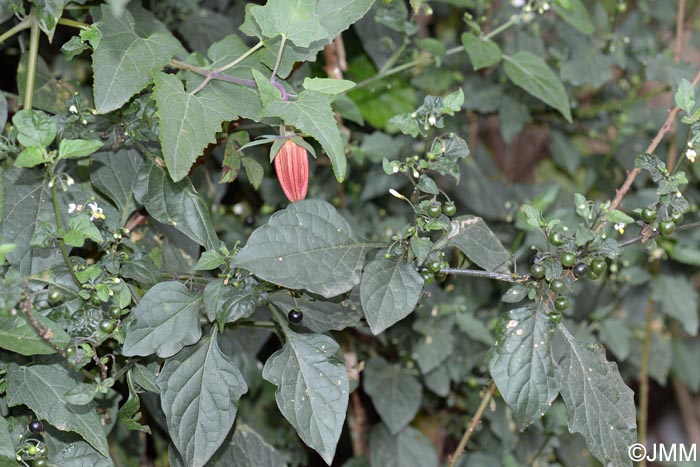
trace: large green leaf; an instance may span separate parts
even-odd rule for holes
[[[572,119],[568,95],[561,81],[552,71],[543,59],[529,52],[520,51],[511,56],[503,55],[505,61],[504,68],[507,76],[514,84],[522,88],[530,94],[556,109],[565,117],[567,121],[572,122]]]
[[[360,282],[360,273],[368,249],[380,245],[363,242],[352,230],[350,224],[341,217],[331,204],[319,200],[306,200],[291,204],[288,208],[274,214],[265,225],[255,230],[249,238],[246,245],[234,259],[233,265],[253,272],[256,276],[287,288],[302,289],[327,297],[337,296],[348,291]]]
[[[439,466],[437,455],[429,439],[417,429],[409,426],[395,436],[390,433],[383,424],[378,424],[372,431],[370,439],[370,467],[435,467]]]
[[[652,299],[660,303],[663,313],[678,320],[682,324],[685,331],[694,337],[698,332],[698,298],[697,293],[688,279],[681,276],[659,275],[651,282],[652,292]]]
[[[215,249],[219,247],[219,242],[211,220],[210,212],[202,196],[196,192],[189,179],[174,183],[167,175],[164,170],[153,164],[144,164],[138,174],[134,183],[134,195],[138,202],[144,205],[151,216],[160,222],[171,226],[184,234],[192,240],[209,249]]]
[[[370,262],[366,267],[362,276],[360,289],[362,306],[370,328],[373,334],[379,334],[411,313],[419,300],[423,286],[423,280],[411,264],[403,260],[394,260],[381,257]]]
[[[287,329],[285,333],[286,342],[283,348],[272,355],[267,361],[263,369],[263,378],[277,386],[275,396],[279,409],[307,445],[318,452],[327,464],[331,465],[345,420],[349,394],[349,386],[344,364],[336,355],[340,347],[330,337],[320,334],[299,334]]]
[[[392,435],[396,435],[407,425],[412,421],[419,409],[422,401],[422,385],[412,373],[399,364],[390,364],[383,358],[378,356],[370,359],[366,364],[364,372],[364,390],[371,399],[375,408]]]
[[[25,275],[33,274],[61,261],[60,252],[54,248],[32,248],[31,241],[35,233],[40,229],[43,222],[55,224],[52,200],[50,191],[44,182],[45,174],[40,170],[16,169],[3,170],[4,199],[3,208],[4,213],[0,227],[0,243],[12,243],[16,245],[15,249],[7,255],[7,259],[10,264],[18,267],[19,271]]]
[[[162,69],[178,51],[183,50],[180,43],[154,15],[133,2],[121,16],[115,16],[108,4],[101,7],[102,18],[100,29],[102,37],[93,54],[94,86],[94,96],[96,111],[103,114],[118,109],[128,101],[133,95],[146,87],[150,81],[152,71]]]
[[[15,457],[16,455],[15,450],[15,446],[9,431],[9,426],[7,421],[4,417],[0,417],[0,467],[16,467],[17,463]]]
[[[127,356],[141,355],[146,356],[156,353],[162,358],[170,357],[176,354],[185,346],[197,343],[201,336],[201,330],[198,318],[202,302],[202,295],[189,291],[186,286],[178,282],[162,282],[149,289],[131,313],[132,317],[126,328],[126,338],[124,342],[122,353]]]
[[[488,364],[491,375],[504,399],[511,409],[515,420],[521,431],[537,420],[545,413],[558,394],[558,386],[555,376],[555,364],[550,341],[554,331],[554,322],[545,314],[533,308],[521,308],[507,312],[500,320],[497,340],[490,353]]]
[[[39,110],[27,109],[23,109],[16,113],[13,117],[12,121],[18,132],[17,139],[24,147],[45,147],[51,144],[56,136],[57,132],[57,126],[56,119]]]
[[[573,337],[562,324],[558,328],[563,337],[564,354],[558,365],[556,374],[562,397],[569,411],[568,427],[570,431],[582,434],[591,453],[604,464],[616,467],[633,466],[627,449],[636,441],[636,413],[633,391],[625,385],[615,363],[607,362],[605,358],[605,350],[598,344],[581,342]]]
[[[307,47],[313,42],[328,39],[328,33],[324,28],[319,20],[316,9],[317,0],[269,0],[264,6],[255,5],[249,8],[246,16],[251,15],[259,27],[264,38],[272,38],[282,35],[288,40],[301,47]]]
[[[178,77],[159,72],[154,75],[155,80],[154,97],[158,107],[159,135],[165,161],[172,179],[178,181],[186,177],[192,165],[208,145],[216,142],[216,133],[221,131],[223,122],[235,120],[240,117],[257,118],[260,111],[260,103],[254,88],[247,86],[217,80],[209,82],[195,94],[191,93],[193,87],[198,86],[204,78],[193,73],[187,73],[187,90]],[[223,66],[244,54],[249,49],[238,36],[232,34],[211,46],[208,52],[212,68]],[[251,69],[266,70],[265,66],[259,63],[255,57],[249,57],[224,73],[228,76],[239,79],[252,80]]]
[[[499,239],[491,230],[481,217],[462,216],[452,220],[452,230],[448,236],[449,241],[448,245],[457,247],[474,263],[485,270],[508,273],[511,255],[501,243]]]
[[[295,100],[284,101],[278,98],[264,105],[262,115],[269,117],[280,117],[286,124],[291,125],[308,134],[318,141],[326,152],[331,162],[337,180],[341,181],[346,177],[347,165],[342,138],[334,116],[331,106],[335,96],[311,90],[303,90]]]
[[[109,450],[105,434],[99,417],[92,403],[79,406],[70,404],[66,399],[65,394],[81,383],[76,376],[60,364],[46,365],[19,366],[13,363],[8,367],[7,380],[7,402],[9,406],[26,405],[36,414],[38,418],[46,421],[60,430],[76,432],[102,454],[106,456]]]
[[[325,37],[310,44],[306,47],[298,46],[286,41],[285,49],[278,70],[278,75],[285,78],[291,71],[296,63],[315,60],[317,53],[334,38],[364,16],[375,0],[360,0],[326,1],[318,1],[315,7],[315,17],[326,32]],[[282,38],[278,34],[276,38],[264,40],[264,48],[255,55],[260,57],[260,61],[264,63],[271,69],[275,66]],[[264,36],[251,11],[256,10],[256,5],[249,2],[246,6],[246,18],[240,29],[245,34],[263,39]]]
[[[0,318],[0,348],[24,355],[33,355],[52,354],[56,351],[50,346],[39,336],[34,328],[22,317],[6,317]],[[58,347],[65,347],[71,342],[71,338],[58,324],[35,312],[33,316],[41,326],[51,332],[52,336],[52,340]]]
[[[204,339],[196,346],[188,347],[167,361],[160,373],[158,379],[161,395],[161,404],[172,440],[188,466],[203,467],[224,441],[233,424],[237,411],[238,400],[248,389],[243,376],[235,365],[218,347],[216,328],[211,336]]]
[[[121,224],[124,225],[136,206],[132,189],[133,182],[142,165],[143,161],[139,153],[133,149],[126,148],[111,152],[98,152],[91,157],[93,164],[90,171],[90,180],[93,186],[107,196],[115,205],[119,211],[121,218]]]

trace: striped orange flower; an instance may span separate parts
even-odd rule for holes
[[[307,193],[309,175],[308,156],[307,150],[290,139],[283,144],[274,160],[274,164],[278,179],[284,193],[290,202],[295,202],[304,199]]]

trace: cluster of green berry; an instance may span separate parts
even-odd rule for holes
[[[598,257],[580,259],[575,252],[568,251],[561,251],[559,255],[559,261],[563,269],[570,270],[575,280],[585,276],[593,280],[599,279],[606,271],[608,266],[605,259]],[[563,295],[567,287],[565,281],[560,278],[552,278],[548,284],[548,288],[557,295],[554,301],[553,305],[556,312],[551,314],[552,319],[558,322],[561,320],[561,311],[568,309],[570,302],[569,298]],[[533,278],[537,280],[543,279],[546,274],[546,268],[535,255],[530,269],[530,273]],[[561,247],[564,243],[563,235],[559,232],[552,232],[548,238],[550,244],[556,247]]]
[[[16,452],[16,461],[24,465],[30,465],[26,462],[30,461],[33,467],[45,467],[49,465],[47,458],[48,449],[46,445],[42,440],[32,436],[20,435],[20,441],[24,441],[19,447]],[[34,419],[29,422],[27,428],[30,433],[36,435],[40,435],[44,430],[43,423],[39,420]]]
[[[426,264],[426,268],[421,270],[420,273],[425,285],[429,284],[435,279],[439,282],[444,281],[447,277],[447,272],[444,271],[444,269],[449,268],[449,263],[439,260],[430,261]],[[441,252],[441,258],[445,255]]]
[[[668,217],[658,223],[658,231],[663,235],[669,235],[675,232],[677,225],[681,223],[684,217],[683,213],[674,210]],[[641,219],[648,224],[653,224],[657,218],[657,209],[648,206],[641,211]]]

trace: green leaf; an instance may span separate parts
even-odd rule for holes
[[[16,456],[14,443],[10,434],[8,422],[4,417],[0,417],[0,467],[15,467],[17,464],[15,456]]]
[[[614,209],[607,212],[607,217],[610,222],[616,223],[629,224],[634,223],[634,219],[628,215],[623,212],[616,209]]]
[[[298,309],[304,313],[302,325],[314,332],[323,333],[333,330],[338,331],[353,326],[357,325],[362,317],[360,309],[355,303],[345,300],[340,303],[335,303],[323,300],[314,300],[305,295],[296,298],[287,293],[276,293],[269,297],[271,303],[278,307],[286,314],[293,309]]]
[[[134,188],[134,195],[138,202],[142,203],[150,215],[158,221],[171,226],[184,234],[189,238],[209,250],[218,248],[220,244],[212,223],[210,211],[202,196],[194,190],[192,183],[186,179],[176,183],[172,182],[163,169],[151,164],[144,164],[136,177]]]
[[[82,247],[86,239],[90,239],[98,243],[102,242],[103,238],[98,228],[97,228],[86,214],[79,214],[70,218],[69,225],[69,229],[63,236],[64,241],[68,245],[76,247]]]
[[[225,259],[217,250],[213,250],[203,252],[195,266],[195,270],[211,270],[216,269],[221,265],[225,264]]]
[[[208,144],[216,142],[215,133],[221,130],[221,123],[226,120],[232,120],[236,118],[235,107],[227,108],[221,106],[217,96],[210,93],[199,93],[194,95],[185,91],[182,83],[177,76],[159,72],[154,74],[155,87],[153,95],[158,107],[159,129],[159,135],[168,172],[174,181],[180,181],[187,176],[193,164]]]
[[[540,210],[528,204],[524,204],[521,208],[526,217],[526,221],[529,226],[534,229],[537,230],[541,229],[544,223],[544,219]]]
[[[362,306],[370,329],[376,336],[411,313],[419,300],[423,286],[423,280],[411,263],[402,260],[398,261],[381,257],[370,262],[365,268],[360,286]]]
[[[114,467],[114,463],[110,457],[106,457],[97,451],[90,445],[82,441],[76,441],[70,443],[64,448],[58,451],[51,459],[51,465],[66,467]]]
[[[65,394],[80,383],[79,379],[60,364],[46,365],[19,366],[11,362],[7,374],[7,402],[9,406],[25,405],[31,409],[39,419],[43,419],[60,430],[76,432],[102,454],[106,456],[109,451],[107,440],[100,421],[93,404],[74,406],[66,400]]]
[[[18,267],[19,271],[25,275],[33,274],[61,261],[60,253],[54,248],[32,248],[31,239],[40,228],[42,222],[48,222],[55,225],[55,216],[50,191],[44,183],[44,172],[40,170],[16,169],[3,170],[3,184],[13,189],[5,189],[3,208],[4,214],[0,223],[0,243],[12,243],[16,245],[15,249],[7,254],[7,259],[10,264]]]
[[[343,79],[317,78],[307,78],[304,79],[303,86],[304,89],[314,91],[325,94],[335,95],[343,93],[355,87],[356,83],[352,81]]]
[[[0,319],[0,348],[23,355],[41,355],[54,354],[55,350],[50,346],[39,336],[34,328],[23,318],[19,316],[13,317],[8,316]],[[52,341],[58,346],[62,348],[66,346],[71,342],[71,338],[58,324],[38,313],[34,313],[33,316],[39,324],[49,331],[52,335]]]
[[[120,225],[124,225],[133,211],[136,207],[132,187],[134,180],[142,165],[143,161],[142,157],[135,149],[126,148],[111,152],[100,152],[92,155],[92,165],[90,171],[90,180],[93,186],[109,198],[119,210],[121,217]]]
[[[257,467],[261,466],[268,467],[287,467],[283,456],[259,434],[246,424],[238,422],[232,440],[226,451],[227,455],[216,456],[216,461],[220,462],[221,467]]]
[[[676,106],[688,114],[692,114],[693,110],[695,106],[695,94],[694,89],[691,83],[687,80],[684,77],[681,81],[677,91],[675,95],[675,100]]]
[[[562,397],[569,411],[568,427],[570,431],[582,434],[591,453],[604,464],[610,463],[616,466],[633,466],[627,450],[636,440],[636,413],[633,391],[625,385],[615,363],[607,362],[605,358],[605,350],[598,344],[581,342],[573,337],[561,323],[558,328],[563,338],[564,354],[558,365],[556,374]]]
[[[523,284],[513,284],[501,297],[501,301],[505,303],[518,303],[526,298],[531,289]]]
[[[585,4],[580,0],[566,0],[570,7],[565,8],[559,4],[563,2],[553,2],[552,6],[555,12],[565,21],[584,34],[589,35],[593,33],[595,29]]]
[[[687,278],[681,276],[659,275],[653,279],[651,284],[652,290],[652,299],[660,303],[663,313],[679,321],[687,333],[692,336],[696,336],[698,332],[698,296],[692,285]]]
[[[178,282],[161,282],[148,290],[139,303],[131,312],[132,320],[127,324],[126,335],[122,352],[126,356],[146,356],[156,353],[162,358],[170,357],[178,352],[185,346],[197,343],[201,336],[201,329],[198,319],[202,301],[201,295],[188,290],[186,286]]]
[[[56,136],[57,132],[57,124],[54,118],[39,110],[24,109],[17,112],[13,117],[12,121],[18,132],[17,139],[24,147],[45,147],[51,144]]]
[[[347,292],[360,281],[360,275],[367,249],[381,245],[364,242],[353,232],[349,223],[342,218],[331,204],[320,200],[304,200],[292,204],[284,210],[275,213],[266,224],[254,231],[249,238],[246,245],[233,260],[232,266],[245,269],[265,280],[291,289],[305,289],[328,298]]]
[[[399,364],[389,364],[384,358],[377,356],[367,361],[364,372],[363,387],[390,433],[396,435],[413,420],[421,405],[422,399],[422,385],[411,373]]]
[[[46,154],[45,149],[37,146],[31,146],[24,149],[16,158],[13,165],[18,168],[31,168],[48,161]]]
[[[470,59],[475,70],[492,66],[500,62],[502,55],[500,48],[495,42],[487,39],[481,39],[469,32],[464,32],[461,37],[462,44]]]
[[[330,465],[333,459],[338,441],[343,428],[348,404],[349,386],[343,361],[335,357],[340,347],[330,337],[320,334],[303,335],[286,329],[285,334],[286,342],[282,349],[274,353],[267,361],[263,369],[263,378],[276,386],[275,398],[280,411],[296,430],[302,440],[313,449]]]
[[[371,431],[370,442],[370,467],[435,467],[439,466],[437,455],[430,440],[418,430],[409,426],[395,436],[390,433],[383,424],[379,424]]]
[[[328,38],[328,32],[324,28],[318,18],[316,0],[269,0],[265,6],[254,5],[246,10],[246,22],[250,14],[259,27],[264,38],[274,38],[281,35],[298,46],[307,47],[313,42]]]
[[[40,29],[45,32],[48,37],[50,42],[52,41],[57,24],[63,13],[64,4],[64,0],[35,0],[34,3],[36,6],[36,13]]]
[[[452,230],[448,236],[449,241],[448,245],[457,247],[472,261],[480,267],[490,272],[508,272],[511,256],[482,218],[471,216],[460,216],[452,220]]]
[[[140,411],[141,404],[133,383],[132,373],[127,373],[127,382],[129,393],[128,400],[119,408],[118,415],[119,418],[129,430],[141,431],[146,433],[151,434],[151,429],[146,425],[141,425],[142,414]]]
[[[256,160],[250,157],[244,157],[241,161],[244,168],[249,181],[253,187],[257,190],[260,186],[263,180],[264,176],[264,170],[261,164]]]
[[[75,159],[82,158],[94,153],[103,146],[102,141],[77,139],[73,140],[64,139],[60,141],[59,146],[58,159],[66,159],[70,158]]]
[[[116,16],[108,5],[102,5],[101,10],[102,18],[100,30],[103,36],[92,53],[94,76],[94,99],[97,113],[104,114],[120,108],[133,96],[148,85],[153,71],[162,69],[176,53],[183,50],[179,42],[155,16],[139,5],[133,3],[120,16]]]
[[[499,323],[496,342],[489,355],[488,366],[492,377],[504,399],[513,412],[513,416],[521,431],[544,415],[558,394],[559,390],[555,375],[555,364],[552,352],[551,340],[554,330],[554,323],[546,314],[530,307],[512,310],[502,316]]]
[[[221,352],[217,343],[217,335],[215,327],[212,336],[204,339],[196,346],[188,347],[167,361],[157,378],[161,393],[161,404],[172,440],[188,466],[198,467],[204,466],[224,441],[236,417],[238,400],[248,389],[243,376],[230,358]]]
[[[609,318],[602,321],[599,333],[599,337],[602,343],[606,345],[617,359],[623,361],[629,356],[632,333],[628,325],[623,320],[616,318]]]
[[[157,385],[156,372],[160,372],[160,366],[157,362],[154,369],[151,364],[147,367],[138,363],[133,366],[130,372],[136,384],[145,390],[150,392],[159,393],[159,389]]]
[[[245,284],[235,288],[229,285],[224,284],[224,280],[222,279],[210,283],[205,287],[204,294],[204,303],[206,314],[210,321],[214,322],[216,320],[222,328],[224,324],[234,322],[238,320],[250,317],[255,311],[256,307],[261,303],[261,294],[255,287],[248,284]]]
[[[562,83],[549,67],[543,59],[529,52],[520,51],[511,56],[503,56],[505,63],[504,68],[507,76],[513,83],[557,110],[563,115],[568,122],[572,122],[569,100],[568,95]]]
[[[431,248],[433,244],[431,240],[426,237],[412,236],[410,242],[411,252],[415,255],[417,264],[422,264],[427,258]]]
[[[268,117],[279,117],[288,125],[292,125],[317,140],[326,152],[332,164],[337,181],[343,181],[346,175],[347,165],[342,138],[335,119],[331,106],[334,96],[310,90],[305,90],[299,93],[297,100],[289,101],[275,100],[264,107],[262,115]]]
[[[96,395],[97,387],[91,384],[80,383],[65,394],[67,400],[70,404],[77,405],[85,405],[93,401]]]

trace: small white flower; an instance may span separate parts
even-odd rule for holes
[[[236,215],[242,215],[245,210],[245,208],[244,203],[238,203],[233,206],[233,213]]]
[[[97,219],[105,220],[105,216],[103,213],[103,209],[98,206],[96,202],[92,202],[87,204],[90,209],[90,220],[93,221]]]
[[[617,230],[620,234],[624,234],[625,226],[625,224],[623,223],[616,223],[614,226],[615,230]]]
[[[74,114],[77,114],[78,112],[78,110],[76,106],[74,105],[72,105],[69,107],[69,111]]]
[[[77,210],[77,205],[74,203],[69,203],[68,209],[68,213],[71,214]]]
[[[694,163],[696,159],[697,155],[697,153],[694,149],[690,148],[685,152],[685,157],[692,163]]]
[[[66,182],[68,186],[72,186],[75,182],[73,178],[67,175]]]
[[[398,173],[399,171],[399,167],[395,165],[395,166],[392,167],[392,173]]]
[[[511,5],[517,8],[523,7],[526,3],[526,0],[511,0]]]
[[[435,115],[431,114],[430,113],[428,120],[429,125],[431,126],[435,126],[437,122]]]
[[[651,254],[654,259],[661,259],[665,251],[661,248],[655,248],[651,253]]]

